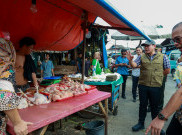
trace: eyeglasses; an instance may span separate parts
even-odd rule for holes
[[[170,41],[171,44],[180,43],[182,38],[182,37],[178,36],[176,37]]]

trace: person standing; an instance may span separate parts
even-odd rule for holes
[[[133,131],[138,131],[142,129],[144,129],[144,124],[147,112],[147,108],[148,102],[148,100],[151,106],[151,111],[152,119],[154,119],[158,114],[160,110],[159,104],[161,97],[162,92],[161,88],[163,80],[163,76],[169,74],[170,72],[170,64],[169,60],[166,56],[161,53],[156,52],[155,49],[156,46],[154,41],[147,41],[141,45],[144,46],[145,50],[145,54],[142,55],[135,60],[135,62],[132,60],[133,58],[129,52],[127,56],[132,67],[136,67],[140,65],[141,65],[140,69],[139,86],[139,99],[140,103],[139,108],[139,118],[138,123],[134,126],[132,128]],[[165,134],[163,130],[160,134]]]
[[[30,87],[28,82],[33,82],[34,86],[38,86],[38,84],[36,76],[36,69],[35,64],[33,60],[31,55],[30,55],[36,43],[34,39],[30,37],[25,37],[21,39],[19,43],[19,49],[16,54],[15,71],[16,87],[15,87],[17,92],[19,87],[22,91],[24,91]]]
[[[10,40],[10,36],[4,37],[5,33],[0,31],[0,96],[1,94],[0,103],[0,134],[2,135],[6,135],[6,124],[8,121],[8,117],[12,123],[14,127],[14,131],[16,135],[24,134],[24,135],[28,134],[28,125],[31,125],[32,123],[22,120],[17,109],[18,104],[19,106],[20,101],[20,97],[16,95],[15,90],[14,92],[15,80],[15,74],[14,70],[16,55],[16,53],[12,43]]]
[[[121,56],[120,56],[117,58],[115,64],[117,68],[118,66],[117,73],[120,73],[118,74],[122,75],[123,79],[122,88],[122,93],[121,97],[124,99],[126,99],[125,93],[126,85],[127,78],[129,74],[128,69],[129,67],[130,69],[129,62],[129,61],[126,56],[127,52],[127,51],[126,49],[122,49],[121,52]]]
[[[160,135],[160,133],[164,125],[165,121],[167,121],[170,116],[176,111],[176,113],[174,114],[172,119],[167,129],[166,134],[167,135],[181,135],[182,133],[182,87],[180,87],[172,96],[167,104],[162,111],[158,114],[156,118],[152,120],[152,121],[148,127],[145,133],[145,135],[147,135],[150,130],[152,131],[152,135]],[[172,32],[172,42],[176,47],[177,48],[182,52],[182,22],[180,22],[173,27]]]
[[[140,74],[140,65],[138,66],[137,67],[132,69],[132,90],[133,98],[133,102],[136,102],[136,96],[138,84],[138,82]],[[137,47],[136,50],[137,55],[134,55],[133,61],[134,60],[136,60],[142,53],[142,48],[141,47]]]
[[[89,56],[86,55],[85,60],[85,76],[88,77],[89,75],[89,69],[91,68],[91,64]]]
[[[54,68],[53,64],[51,60],[49,60],[50,56],[49,58],[49,54],[46,54],[45,59],[42,63],[41,66],[41,78],[44,77],[49,77],[54,76]]]
[[[92,60],[92,70],[93,72],[95,71],[96,75],[100,75],[102,71],[100,66],[99,60],[101,60],[100,52],[95,52],[95,54],[94,54],[94,59]],[[93,68],[95,68],[94,71],[93,71]],[[94,74],[94,73],[93,73]]]
[[[78,56],[76,64],[77,64],[77,69],[78,73],[82,73],[82,53],[79,53]]]

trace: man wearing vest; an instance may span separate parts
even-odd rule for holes
[[[170,64],[169,60],[166,55],[164,55],[161,53],[156,52],[155,49],[156,46],[154,41],[147,41],[141,46],[144,46],[145,52],[145,54],[144,54],[139,57],[134,61],[132,61],[133,57],[130,53],[127,53],[127,57],[131,66],[134,68],[140,65],[141,65],[140,69],[139,86],[138,85],[139,91],[139,99],[140,103],[139,108],[139,119],[138,124],[132,127],[133,132],[134,131],[138,131],[142,129],[144,129],[144,124],[147,112],[147,108],[148,102],[149,100],[151,107],[151,111],[152,119],[154,119],[158,114],[160,110],[159,103],[162,95],[162,91],[161,88],[163,80],[163,76],[169,74],[170,70]],[[160,131],[162,135],[165,134],[164,131]]]
[[[174,114],[172,119],[167,129],[166,134],[167,135],[182,135],[182,87],[180,87],[173,95],[170,99],[166,106],[164,108],[158,115],[151,123],[147,129],[145,135],[147,135],[150,130],[151,130],[152,134],[159,135],[160,132],[164,125],[165,121],[176,111],[176,113]],[[182,53],[182,22],[180,22],[173,27],[172,32],[172,39],[171,44],[174,44]]]

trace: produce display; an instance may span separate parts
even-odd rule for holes
[[[37,91],[37,92],[34,90],[31,91],[33,92],[27,92],[25,93],[19,89],[20,93],[17,95],[20,95],[21,98],[20,103],[18,107],[18,109],[28,108],[26,107],[30,106],[44,104],[50,103],[51,101],[49,97],[48,99],[45,95],[41,94]]]
[[[121,76],[120,74],[116,73],[105,73],[107,74],[104,73],[100,75],[91,76],[86,78],[85,81],[92,82],[99,82],[110,81],[114,81],[118,80]],[[109,77],[113,76],[112,77],[114,76],[115,78],[114,79],[110,79],[106,80],[107,77],[111,78]]]
[[[86,94],[88,90],[94,89],[97,86],[92,86],[84,84],[82,84],[76,81],[71,80],[71,78],[64,76],[60,82],[59,83],[50,85],[45,88],[37,88],[33,87],[33,88],[27,90],[25,93],[19,89],[20,93],[18,94],[21,98],[20,105],[19,103],[18,109],[21,109],[26,108],[30,106],[44,104],[50,103],[52,101],[60,101],[76,96],[78,96]]]
[[[70,80],[72,79],[66,76],[64,76],[60,82],[56,84],[51,85],[44,89],[44,91],[41,91],[41,93],[46,95],[50,97],[52,100],[53,101],[61,101],[61,100],[69,98],[75,96],[86,94],[87,91],[85,91],[85,85],[83,84],[78,83],[80,82],[76,82],[72,80]]]

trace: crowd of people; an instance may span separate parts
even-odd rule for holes
[[[135,132],[145,128],[145,119],[147,112],[147,108],[150,104],[151,110],[152,121],[146,131],[146,135],[151,130],[151,135],[162,135],[166,133],[162,129],[166,120],[176,111],[167,129],[166,134],[169,135],[182,135],[182,86],[182,61],[180,58],[178,61],[178,66],[175,75],[176,84],[178,89],[171,98],[163,110],[164,98],[164,94],[165,84],[167,76],[170,72],[170,63],[168,58],[166,55],[162,54],[160,49],[156,49],[156,43],[153,41],[147,41],[140,46],[144,46],[144,53],[141,47],[136,47],[136,55],[132,57],[131,53],[124,49],[121,50],[121,56],[117,57],[115,64],[117,71],[123,78],[121,97],[124,99],[126,99],[125,91],[127,78],[129,74],[128,69],[132,67],[132,88],[133,102],[136,102],[137,92],[138,87],[139,101],[140,102],[139,109],[139,116],[138,123],[131,128]],[[20,89],[24,91],[30,87],[28,82],[30,81],[33,82],[34,86],[39,86],[36,75],[36,70],[34,62],[30,54],[36,44],[35,40],[30,37],[25,37],[20,40],[19,44],[19,48],[16,52],[8,34],[4,32],[0,32],[0,96],[1,94],[0,103],[0,118],[1,116],[0,125],[0,134],[6,134],[6,127],[7,117],[11,120],[14,126],[14,130],[16,134],[27,134],[28,130],[27,126],[33,123],[26,122],[22,120],[18,113],[17,109],[20,99],[15,93]],[[41,64],[41,77],[47,77],[54,76],[54,66],[51,60],[49,60],[49,54],[46,54],[45,59]],[[175,46],[182,51],[182,23],[177,23],[179,24],[175,25],[172,31],[172,40]],[[86,67],[88,70],[91,66],[92,71],[96,74],[101,74],[102,70],[99,62],[101,59],[100,53],[95,51],[94,58],[91,64],[86,57]],[[78,68],[78,72],[81,72],[82,64],[81,55],[80,53],[76,63]]]

